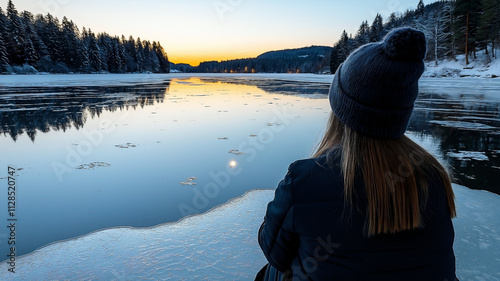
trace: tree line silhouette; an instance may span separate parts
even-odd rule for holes
[[[121,38],[104,33],[95,34],[91,30],[84,27],[81,33],[76,24],[64,17],[61,22],[50,14],[44,15],[39,14],[35,16],[28,11],[18,12],[11,0],[9,0],[5,13],[0,6],[0,73],[32,73],[39,72],[62,73],[76,72],[85,73],[107,72],[114,73],[137,72],[169,73],[170,65],[167,54],[159,42],[143,41],[139,38],[135,39],[131,36],[127,39],[122,34]]]

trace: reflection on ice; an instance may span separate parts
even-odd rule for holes
[[[270,190],[255,190],[203,214],[186,218],[178,222],[143,229],[135,228],[116,228],[99,231],[78,238],[51,244],[17,260],[16,278],[28,280],[85,280],[89,279],[108,280],[114,279],[135,280],[144,279],[155,280],[252,280],[256,273],[266,262],[257,243],[257,232],[264,215],[266,205],[273,197],[274,192]],[[460,280],[500,280],[500,273],[497,269],[500,258],[500,219],[497,215],[500,211],[500,196],[484,191],[474,191],[458,185],[453,185],[456,195],[458,215],[454,222],[456,232],[455,251],[457,262],[457,274]],[[4,262],[0,267],[0,280],[6,280],[13,275],[7,271],[8,265]]]
[[[128,86],[108,86],[98,81],[86,84],[87,79],[102,76],[71,76],[80,80],[81,88],[55,82],[66,77],[52,76],[43,78],[52,81],[51,87],[23,87],[9,88],[0,82],[0,144],[2,158],[19,166],[32,167],[23,177],[22,212],[23,223],[16,254],[23,255],[51,242],[78,236],[99,229],[118,226],[150,226],[177,220],[187,214],[180,206],[198,206],[189,213],[200,213],[242,194],[252,187],[270,188],[274,186],[290,161],[309,155],[316,134],[323,127],[322,112],[310,112],[309,108],[322,107],[326,100],[298,98],[293,95],[309,84],[308,92],[328,91],[325,86],[308,83],[284,83],[272,80],[254,81],[248,86],[243,79],[237,83],[223,83],[216,79],[206,82],[196,78],[180,80],[165,75],[161,83],[127,83]],[[193,204],[208,185],[209,189],[215,184],[224,187],[216,197],[202,198],[203,204]],[[268,177],[254,177],[265,165]],[[0,247],[0,261],[6,259],[6,247]],[[16,108],[31,108],[31,111],[16,112]],[[224,176],[226,172],[231,174],[230,182],[226,182]],[[0,209],[8,201],[0,199]],[[0,228],[0,239],[7,230]],[[236,166],[229,165],[232,160],[238,161]],[[260,89],[258,85],[265,87],[270,92]],[[199,180],[187,179],[196,175]],[[232,76],[224,81],[235,81]],[[301,115],[301,120],[290,118]],[[277,125],[289,120],[286,125]]]

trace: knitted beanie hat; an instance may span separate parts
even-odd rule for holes
[[[424,70],[423,60],[426,52],[426,44],[425,35],[421,32],[411,28],[405,27],[391,30],[381,42],[367,44],[355,50],[337,70],[330,88],[329,96],[330,104],[334,113],[340,121],[355,131],[375,138],[390,139],[396,139],[402,136],[407,129],[410,117],[413,110],[414,103],[418,95],[418,81]]]

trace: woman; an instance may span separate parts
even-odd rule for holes
[[[418,94],[418,80],[423,72],[426,44],[423,32],[409,28],[400,28],[391,31],[382,42],[367,44],[354,51],[337,70],[330,89],[329,98],[332,111],[326,132],[313,158],[294,162],[277,188],[274,199],[269,203],[264,221],[259,231],[259,243],[269,263],[259,274],[258,279],[271,280],[455,280],[455,259],[453,249],[454,231],[451,219],[456,215],[453,192],[447,171],[434,157],[404,135]]]

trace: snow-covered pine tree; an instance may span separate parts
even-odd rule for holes
[[[7,49],[6,49],[4,40],[1,31],[0,34],[0,73],[3,73],[7,71],[9,67],[9,62],[7,53]]]
[[[47,50],[45,45],[37,33],[33,25],[34,20],[33,16],[30,12],[24,11],[21,14],[21,15],[25,29],[24,28],[25,36],[25,40],[24,44],[25,52],[26,62],[37,69],[40,58],[47,55]]]
[[[90,46],[89,45],[89,30],[84,26],[82,29],[81,35],[81,39],[86,47]]]
[[[118,72],[118,66],[117,59],[118,61],[117,54],[117,49],[115,44],[113,40],[112,42],[111,40],[110,45],[107,51],[107,61],[108,71],[112,73],[114,73]]]
[[[0,6],[0,32],[2,36],[4,39],[4,43],[7,44],[6,40],[8,40],[8,36],[7,29],[6,30],[8,19],[2,8]]]
[[[62,58],[65,63],[73,70],[80,70],[84,68],[88,63],[88,57],[85,56],[85,49],[82,41],[79,37],[79,31],[76,25],[65,17],[63,17],[62,24],[62,31],[63,47]]]
[[[8,49],[10,50],[9,55],[9,59],[12,64],[22,65],[25,61],[24,44],[24,39],[23,24],[14,5],[11,0],[9,0],[7,8],[7,17],[8,19],[6,24]]]
[[[151,53],[152,49],[151,47],[151,43],[148,41],[144,40],[142,46],[143,44],[144,52],[143,69],[146,71],[151,71],[152,73],[152,68]]]
[[[108,65],[110,50],[112,48],[111,43],[111,39],[107,33],[99,33],[97,36],[97,41],[99,46],[100,52],[101,63],[101,67],[103,71],[109,71],[109,65]]]
[[[131,36],[129,36],[129,39],[123,42],[126,54],[126,66],[127,72],[137,72],[138,70],[138,60],[137,51],[135,47],[135,39]]]
[[[402,25],[406,26],[415,27],[415,11],[410,9],[407,9],[403,14],[401,18]]]
[[[88,49],[89,57],[89,61],[91,69],[98,72],[103,70],[102,67],[102,63],[100,49],[96,38],[94,32],[93,34],[91,30],[89,30],[88,38],[89,42]]]
[[[339,43],[339,50],[337,54],[339,58],[342,62],[346,60],[349,55],[351,51],[350,44],[350,39],[346,31],[344,30],[341,36]]]
[[[37,68],[38,66],[39,57],[32,42],[30,38],[25,38],[24,43],[23,41],[24,57],[24,62],[33,67]]]
[[[137,71],[142,72],[146,69],[144,69],[144,63],[145,57],[144,48],[141,39],[138,37],[136,41],[135,45],[137,56],[137,61],[138,67]]]
[[[401,19],[397,16],[395,12],[392,12],[389,17],[386,24],[386,29],[389,30],[390,30],[397,27],[401,26]]]
[[[416,18],[423,17],[425,13],[425,6],[422,0],[420,0],[418,4],[417,5],[417,9],[415,11],[415,16]]]
[[[116,40],[117,42],[117,49],[118,65],[118,69],[120,73],[126,72],[127,71],[126,66],[126,52],[123,43],[123,41],[120,41],[117,36]]]
[[[169,62],[167,54],[164,49],[159,42],[157,43],[156,44],[154,50],[158,58],[159,64],[159,72],[162,73],[169,73],[170,71],[170,62]],[[246,72],[249,72],[248,67]]]
[[[340,43],[340,41],[333,46],[331,54],[330,65],[330,69],[331,73],[335,73],[338,67],[344,62],[345,58],[339,54],[342,54]]]
[[[376,42],[380,40],[385,34],[384,35],[383,21],[382,17],[378,12],[370,28],[370,42]]]
[[[110,48],[108,50],[107,62],[108,66],[108,71],[112,73],[120,73],[124,72],[124,60],[123,62],[124,57],[123,50],[118,37],[113,37],[115,38],[111,38],[110,44]]]
[[[76,49],[75,52],[77,56],[77,65],[73,70],[88,72],[90,71],[90,66],[88,50],[84,43],[81,35],[77,25],[72,21],[70,21],[70,25],[72,26],[73,30],[74,37],[73,38]]]
[[[369,21],[364,21],[360,26],[356,34],[355,40],[355,46],[356,48],[370,42],[370,28],[368,22]]]
[[[62,37],[61,33],[60,24],[58,19],[53,17],[51,14],[47,14],[46,16],[41,18],[37,18],[36,25],[37,29],[37,33],[42,34],[42,39],[46,46],[49,54],[53,62],[58,62],[62,60],[63,47],[61,42]]]
[[[157,46],[157,44],[154,40],[151,46],[150,53],[151,62],[152,72],[156,73],[160,72],[160,64],[158,56],[156,52]],[[243,69],[241,66],[240,69]]]
[[[81,61],[80,70],[86,73],[90,72],[91,71],[90,62],[90,58],[89,51],[86,45],[84,43],[83,45],[83,40],[79,40],[79,41],[78,45],[80,49],[79,52],[81,55]]]

